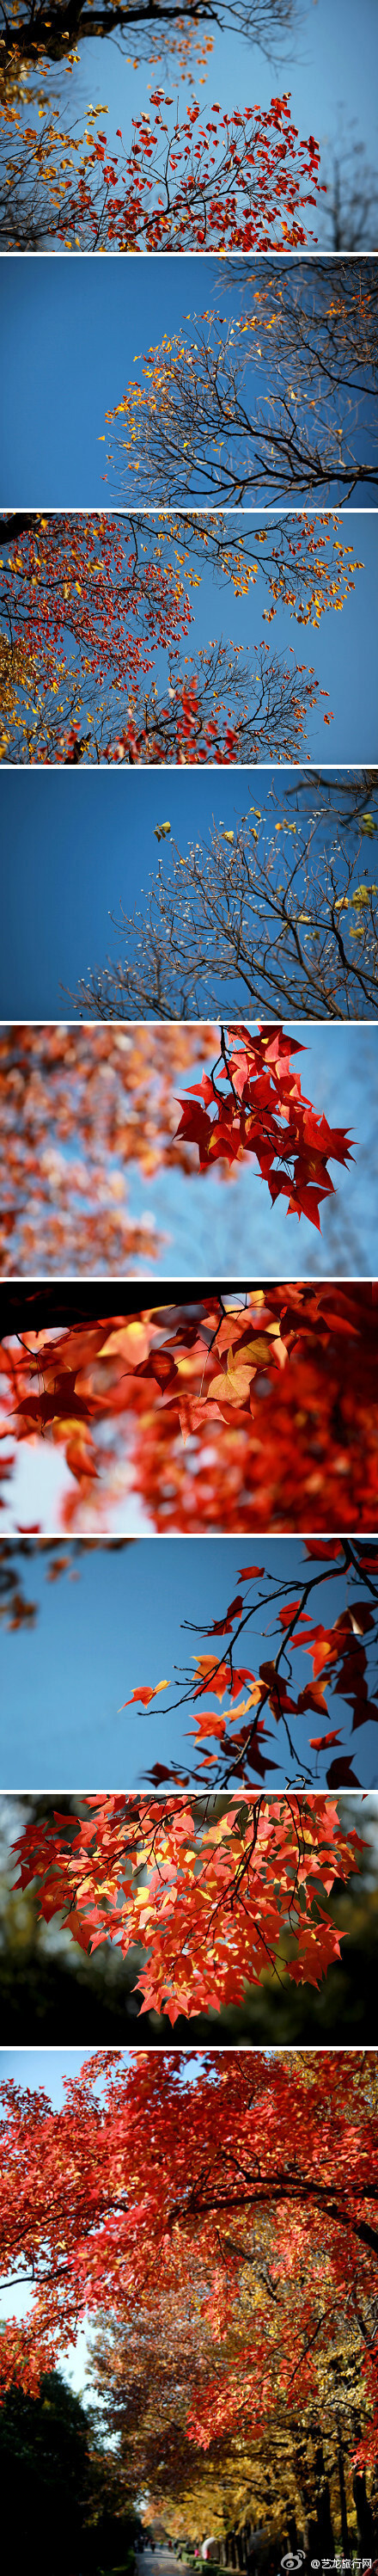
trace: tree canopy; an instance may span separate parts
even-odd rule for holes
[[[148,503],[221,500],[232,506],[274,506],[297,499],[354,502],[374,491],[378,478],[374,424],[377,396],[377,289],[370,261],[308,262],[279,265],[226,262],[216,285],[225,311],[217,304],[177,334],[166,334],[162,344],[144,358],[142,378],[128,386],[123,397],[106,416],[110,431],[109,457],[120,494]],[[227,291],[232,293],[232,317],[227,311]]]
[[[107,1020],[192,1020],[204,1013],[253,1006],[304,1012],[313,1019],[358,1019],[378,1015],[376,882],[370,876],[378,824],[377,773],[367,770],[345,776],[296,773],[287,781],[272,780],[266,814],[256,800],[262,785],[256,777],[253,802],[228,831],[214,823],[209,835],[179,846],[168,827],[159,832],[157,865],[146,892],[145,909],[111,918],[127,949],[114,963],[109,959],[80,982],[74,1000],[80,1015]]]
[[[65,2108],[53,2112],[47,2095],[3,2084],[1,2240],[2,2277],[32,2282],[32,2315],[5,2328],[1,2338],[1,2380],[36,2390],[45,2367],[51,2368],[58,2338],[66,2348],[85,2309],[93,2317],[112,2311],[119,2332],[131,2330],[131,2401],[134,2406],[134,2318],[151,2335],[151,2299],[158,2331],[161,2312],[163,2379],[167,2352],[164,2301],[183,2327],[183,2357],[194,2324],[184,2426],[195,2458],[220,2434],[238,2431],[242,2403],[244,2438],[274,2434],[281,2411],[302,2421],[309,2397],[317,2429],[333,2360],[342,2419],[347,2396],[337,2358],[337,2333],[350,2337],[360,2374],[360,2414],[357,2395],[351,2447],[366,2461],[376,2456],[376,2373],[374,2329],[378,2235],[375,2202],[376,2069],[374,2051],[230,2051],[207,2050],[192,2061],[175,2051],[99,2051],[65,2087]]]
[[[42,56],[54,63],[75,44],[101,36],[128,40],[130,35],[141,51],[145,45],[149,59],[156,53],[158,61],[164,48],[180,54],[185,33],[197,53],[199,24],[202,48],[206,30],[224,26],[241,33],[249,45],[251,41],[272,56],[298,20],[298,0],[199,0],[157,0],[94,0],[93,10],[86,0],[58,0],[52,0],[48,11],[44,0],[34,10],[29,0],[13,0],[8,14],[3,11],[2,44],[4,60],[34,60]],[[303,16],[303,0],[299,2]]]
[[[24,98],[0,101],[1,176],[0,183],[0,235],[7,247],[19,250],[51,241],[67,251],[169,252],[225,249],[263,252],[275,247],[296,251],[314,237],[307,209],[316,209],[320,162],[317,138],[299,139],[287,94],[272,98],[269,109],[236,107],[221,117],[219,102],[213,103],[210,118],[191,97],[181,121],[177,104],[175,126],[170,133],[172,98],[161,85],[150,94],[151,106],[133,121],[133,139],[127,152],[118,127],[121,155],[98,122],[103,106],[88,109],[84,136],[78,136],[75,124],[63,125],[58,112],[38,110],[38,125],[26,124]]]
[[[1,583],[0,667],[4,721],[0,748],[3,757],[18,763],[82,757],[91,761],[120,757],[130,761],[256,759],[263,744],[270,757],[295,758],[305,731],[307,710],[329,693],[321,688],[314,667],[274,654],[266,637],[244,657],[238,644],[209,641],[196,658],[179,654],[193,627],[196,593],[206,570],[238,599],[249,595],[261,574],[268,595],[262,623],[270,625],[284,605],[298,625],[318,629],[324,614],[342,609],[361,563],[345,540],[344,520],[334,512],[278,518],[262,529],[218,514],[91,514],[14,513],[0,521],[0,543],[6,551]],[[323,722],[333,721],[328,708]]]

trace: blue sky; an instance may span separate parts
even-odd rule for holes
[[[248,1156],[231,1183],[221,1170],[200,1175],[193,1156],[193,1175],[167,1169],[145,1179],[134,1162],[126,1170],[127,1203],[131,1219],[149,1219],[162,1240],[151,1270],[155,1278],[243,1277],[253,1261],[255,1276],[296,1277],[300,1261],[301,1276],[369,1276],[378,1274],[378,1166],[377,1139],[378,1081],[378,1025],[311,1024],[291,1022],[293,1036],[304,1049],[299,1069],[303,1093],[333,1126],[350,1129],[355,1157],[349,1165],[329,1164],[335,1195],[322,1206],[320,1235],[306,1217],[288,1219],[285,1200],[271,1204],[268,1188]],[[178,1127],[181,1101],[213,1060],[213,1049],[202,1031],[198,1043],[198,1062],[173,1084]],[[44,1135],[40,1126],[40,1146],[56,1147],[66,1162],[60,1134],[50,1115],[47,1091]],[[60,1247],[55,1258],[55,1274],[76,1275],[72,1259]],[[30,1174],[28,1210],[38,1244],[39,1194],[33,1207],[33,1180]],[[13,1233],[5,1265],[18,1275],[20,1259],[17,1238]],[[85,1141],[78,1126],[66,1160],[85,1153]],[[130,1276],[144,1277],[150,1239],[147,1244]],[[93,1276],[109,1274],[93,1250],[91,1267]],[[36,1252],[33,1275],[50,1275]],[[54,1177],[51,1184],[51,1206],[59,1208],[59,1193]],[[149,1030],[145,1023],[144,1040],[146,1064],[149,1060]],[[111,1161],[116,1176],[123,1170],[116,1151]],[[90,1033],[96,1065],[96,1028]],[[115,1044],[114,1067],[117,1091],[117,1056]],[[77,1032],[78,1063],[80,1059],[80,1028]],[[121,1275],[130,1275],[124,1262]]]
[[[294,784],[292,772],[281,769],[273,782],[267,769],[240,773],[170,772],[169,784],[147,770],[140,774],[121,768],[95,774],[86,770],[13,772],[0,769],[0,833],[4,856],[4,873],[0,970],[0,1018],[54,1019],[70,1013],[70,998],[89,969],[124,955],[124,944],[109,915],[119,922],[122,906],[127,915],[139,904],[156,870],[158,849],[153,827],[168,816],[172,835],[183,857],[192,839],[206,841],[213,823],[233,829],[254,803],[266,817],[270,839],[282,814],[295,817],[295,800],[281,801]],[[171,843],[165,841],[159,851],[169,872]],[[320,847],[332,837],[333,827],[321,825]],[[376,841],[371,854],[371,874],[378,854]]]
[[[3,506],[86,507],[139,499],[125,465],[124,487],[107,463],[106,414],[122,397],[130,382],[143,381],[142,357],[166,335],[182,330],[189,346],[195,341],[195,319],[211,307],[228,322],[245,310],[239,288],[221,294],[218,259],[173,256],[152,258],[62,259],[57,263],[42,257],[31,262],[17,256],[0,264],[0,311],[3,343],[7,359],[7,389],[0,440],[0,487]],[[257,380],[260,397],[272,377],[256,357],[251,385]],[[254,284],[264,283],[265,261],[250,263]],[[369,455],[369,446],[362,428],[359,444],[361,459]],[[145,499],[140,475],[139,505]]]
[[[65,2099],[63,2076],[74,2078],[81,2068],[95,2052],[90,2046],[83,2051],[78,2048],[50,2048],[0,2049],[0,2082],[12,2080],[23,2089],[36,2090],[40,2088],[47,2092],[53,2107],[58,2109],[62,2107]]]
[[[175,1696],[174,1667],[192,1666],[192,1657],[208,1648],[200,1625],[222,1616],[227,1602],[235,1597],[240,1569],[251,1562],[251,1541],[226,1539],[147,1540],[114,1554],[104,1545],[83,1555],[81,1567],[51,1584],[37,1557],[25,1568],[27,1597],[40,1604],[34,1629],[8,1633],[2,1623],[0,1635],[1,1704],[3,1712],[0,1770],[2,1791],[62,1793],[141,1788],[154,1760],[188,1759],[187,1729],[191,1721],[191,1704],[176,1715],[164,1713]],[[304,1570],[318,1572],[318,1567],[309,1568],[302,1541],[259,1538],[256,1544],[258,1563],[286,1585],[291,1582],[299,1589]],[[273,1613],[265,1607],[246,1631],[247,1660],[255,1668],[270,1649]],[[363,1786],[374,1786],[377,1779],[376,1729],[369,1725],[359,1734],[357,1770]],[[344,1577],[330,1586],[318,1585],[313,1615],[328,1624],[344,1606],[346,1594]],[[169,1687],[147,1710],[123,1708],[123,1703],[141,1683],[153,1685],[166,1676]],[[272,1790],[285,1786],[286,1757],[278,1735],[267,1751],[280,1766],[270,1781]],[[324,1731],[308,1714],[296,1736],[299,1757],[307,1751],[309,1734]],[[309,1681],[311,1666],[298,1650],[294,1678],[295,1693]],[[249,1587],[252,1599],[269,1588],[262,1582]],[[341,1700],[332,1711],[329,1723],[340,1724]],[[182,1622],[193,1619],[197,1633],[186,1634]]]
[[[377,140],[376,90],[377,32],[376,0],[301,0],[287,46],[274,50],[270,65],[255,43],[240,39],[231,27],[224,35],[216,31],[207,73],[194,72],[194,91],[203,109],[218,99],[222,109],[259,102],[266,109],[273,94],[290,89],[293,119],[303,137],[313,131],[321,143],[323,159],[330,140],[353,124],[374,166]],[[114,142],[117,127],[121,125],[125,144],[131,141],[131,121],[148,103],[149,92],[162,76],[161,65],[154,69],[145,61],[134,68],[139,43],[131,29],[130,52],[118,42],[84,42],[80,61],[72,79],[63,74],[57,83],[55,70],[50,90],[80,123],[90,101],[108,108],[108,139]],[[187,82],[179,78],[171,63],[166,86],[185,109],[188,93]],[[310,216],[319,246],[325,238],[319,201],[319,214]]]

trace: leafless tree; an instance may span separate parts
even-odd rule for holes
[[[230,832],[215,823],[207,840],[179,849],[173,839],[162,841],[169,860],[160,853],[143,911],[112,917],[126,953],[92,973],[73,998],[80,1015],[109,1020],[190,1020],[248,1011],[248,1017],[275,1014],[334,1020],[363,1020],[378,1015],[378,882],[372,881],[373,856],[365,863],[378,829],[378,773],[365,771],[339,778],[298,772],[282,783],[272,779],[266,814],[258,808],[258,772],[253,779],[254,799]]]
[[[353,122],[346,129],[340,114],[336,136],[322,151],[322,172],[327,192],[323,200],[324,244],[326,248],[340,254],[378,251],[378,169],[369,162],[363,139],[359,138]]]
[[[172,338],[149,356],[141,383],[129,386],[110,419],[108,460],[115,471],[117,492],[133,500],[133,465],[138,503],[150,504],[218,501],[264,508],[302,500],[367,501],[378,485],[378,286],[371,260],[295,260],[225,261],[217,278],[216,306]],[[232,314],[226,309],[231,289]]]

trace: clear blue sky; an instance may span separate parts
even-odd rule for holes
[[[84,2050],[77,2048],[22,2048],[0,2050],[0,2082],[7,2082],[11,2079],[25,2091],[28,2087],[33,2091],[41,2088],[48,2094],[53,2108],[60,2109],[65,2102],[64,2077],[72,2078],[78,2074],[81,2068],[96,2051],[90,2046]]]
[[[268,1188],[249,1157],[230,1183],[223,1168],[200,1175],[193,1155],[193,1172],[190,1176],[173,1169],[144,1178],[134,1162],[125,1172],[115,1150],[111,1169],[126,1180],[127,1205],[133,1220],[150,1218],[162,1241],[152,1268],[153,1278],[243,1277],[253,1261],[254,1276],[296,1277],[299,1262],[302,1276],[378,1274],[378,1025],[292,1022],[292,1031],[304,1052],[299,1068],[303,1094],[335,1126],[350,1129],[355,1158],[348,1167],[330,1163],[335,1196],[323,1204],[320,1235],[306,1217],[288,1219],[285,1200],[271,1204]],[[180,1102],[214,1057],[205,1031],[199,1035],[198,1062],[173,1085],[179,1126]],[[40,1147],[56,1147],[66,1166],[60,1133],[51,1116],[47,1092],[44,1132],[40,1124]],[[67,1160],[85,1157],[85,1135],[78,1126]],[[55,1257],[55,1276],[61,1271],[76,1276],[73,1260],[60,1250]],[[33,1210],[33,1180],[30,1174],[28,1210],[38,1244],[38,1190]],[[17,1235],[13,1234],[7,1262],[16,1276],[20,1260]],[[130,1275],[144,1277],[149,1261],[149,1236],[146,1246]],[[92,1275],[109,1275],[93,1250]],[[94,1067],[100,1031],[90,1028]],[[60,1206],[54,1176],[51,1183],[51,1208]],[[150,1042],[148,1024],[144,1026],[145,1061],[148,1066]],[[117,1097],[117,1056],[114,1052],[115,1093]],[[37,1251],[33,1275],[39,1275]],[[45,1258],[39,1268],[48,1276]],[[77,1027],[78,1062],[81,1030]]]
[[[266,768],[246,772],[170,771],[168,782],[148,770],[140,773],[119,768],[94,774],[85,770],[12,772],[0,768],[0,834],[4,857],[4,869],[0,971],[0,1018],[53,1019],[70,1014],[70,998],[90,969],[125,955],[122,933],[112,926],[111,913],[119,923],[122,906],[127,915],[142,902],[156,871],[158,850],[153,827],[169,817],[172,837],[184,858],[191,841],[207,842],[213,824],[235,829],[253,802],[267,818],[269,841],[282,814],[295,817],[295,801],[284,802],[286,788],[293,789],[293,773],[282,768],[273,780]],[[172,847],[168,840],[160,844],[159,853],[169,874]],[[332,826],[322,824],[318,839],[321,850],[333,835]],[[376,874],[377,839],[367,853]],[[320,799],[314,786],[314,810]]]
[[[214,45],[206,75],[195,72],[194,89],[203,110],[219,99],[221,109],[258,103],[267,108],[272,95],[290,89],[293,118],[301,135],[307,137],[312,130],[321,143],[323,159],[329,142],[353,124],[373,166],[376,158],[377,21],[376,0],[299,0],[290,38],[280,49],[272,47],[272,62],[268,62],[255,43],[242,41],[231,28],[224,35],[214,31]],[[80,124],[90,101],[108,108],[107,134],[114,145],[117,126],[121,126],[126,147],[130,144],[132,118],[147,106],[150,91],[162,77],[161,65],[154,69],[145,61],[134,70],[134,48],[138,55],[138,38],[131,29],[129,49],[115,41],[84,42],[79,66],[71,79],[53,71],[52,93]],[[180,112],[186,108],[188,83],[177,78],[177,65],[168,65],[167,91],[179,96]],[[320,247],[326,238],[319,200],[319,212],[309,214]]]
[[[81,1568],[51,1584],[37,1558],[25,1569],[28,1597],[40,1604],[34,1629],[8,1633],[2,1624],[0,1634],[1,1705],[3,1713],[0,1771],[2,1791],[63,1793],[140,1788],[154,1760],[188,1759],[187,1729],[191,1721],[190,1706],[170,1716],[165,1712],[175,1696],[174,1666],[194,1668],[191,1657],[208,1649],[200,1625],[222,1616],[227,1602],[236,1596],[239,1570],[251,1562],[251,1541],[228,1538],[147,1540],[114,1554],[103,1545],[83,1556]],[[302,1541],[259,1538],[253,1545],[258,1565],[299,1588],[307,1562]],[[238,1650],[236,1661],[250,1661],[253,1669],[269,1651],[274,1612],[263,1609],[246,1632],[247,1653]],[[374,1786],[377,1779],[376,1730],[370,1725],[359,1734],[357,1768],[363,1786]],[[345,1604],[345,1576],[328,1588],[321,1583],[316,1593],[314,1615],[328,1622]],[[123,1703],[141,1683],[153,1685],[165,1676],[169,1686],[147,1710],[123,1709]],[[285,1785],[286,1760],[279,1729],[267,1752],[283,1766],[270,1778],[272,1791]],[[326,1731],[308,1716],[298,1724],[298,1757],[307,1749],[309,1733]],[[297,1652],[294,1678],[299,1690],[309,1681],[311,1668],[307,1658]],[[268,1588],[263,1581],[250,1587],[251,1599]],[[337,1701],[330,1720],[338,1726],[342,1702]],[[197,1633],[187,1635],[181,1623],[193,1619]]]

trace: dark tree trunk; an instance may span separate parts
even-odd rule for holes
[[[316,2485],[316,2519],[309,2519],[309,2543],[310,2555],[321,2557],[333,2553],[334,2542],[331,2519],[329,2480],[325,2477],[323,2451],[320,2446],[316,2453],[314,2466]]]
[[[366,2494],[366,2473],[364,2469],[361,2473],[355,2471],[353,2477],[353,2493],[355,2503],[359,2538],[363,2552],[373,2552],[375,2544],[375,2528],[373,2512]]]
[[[344,2454],[340,2428],[338,2425],[338,2463],[341,2515],[342,2544],[344,2553],[348,2553],[349,2542],[346,2497],[344,2471]]]

